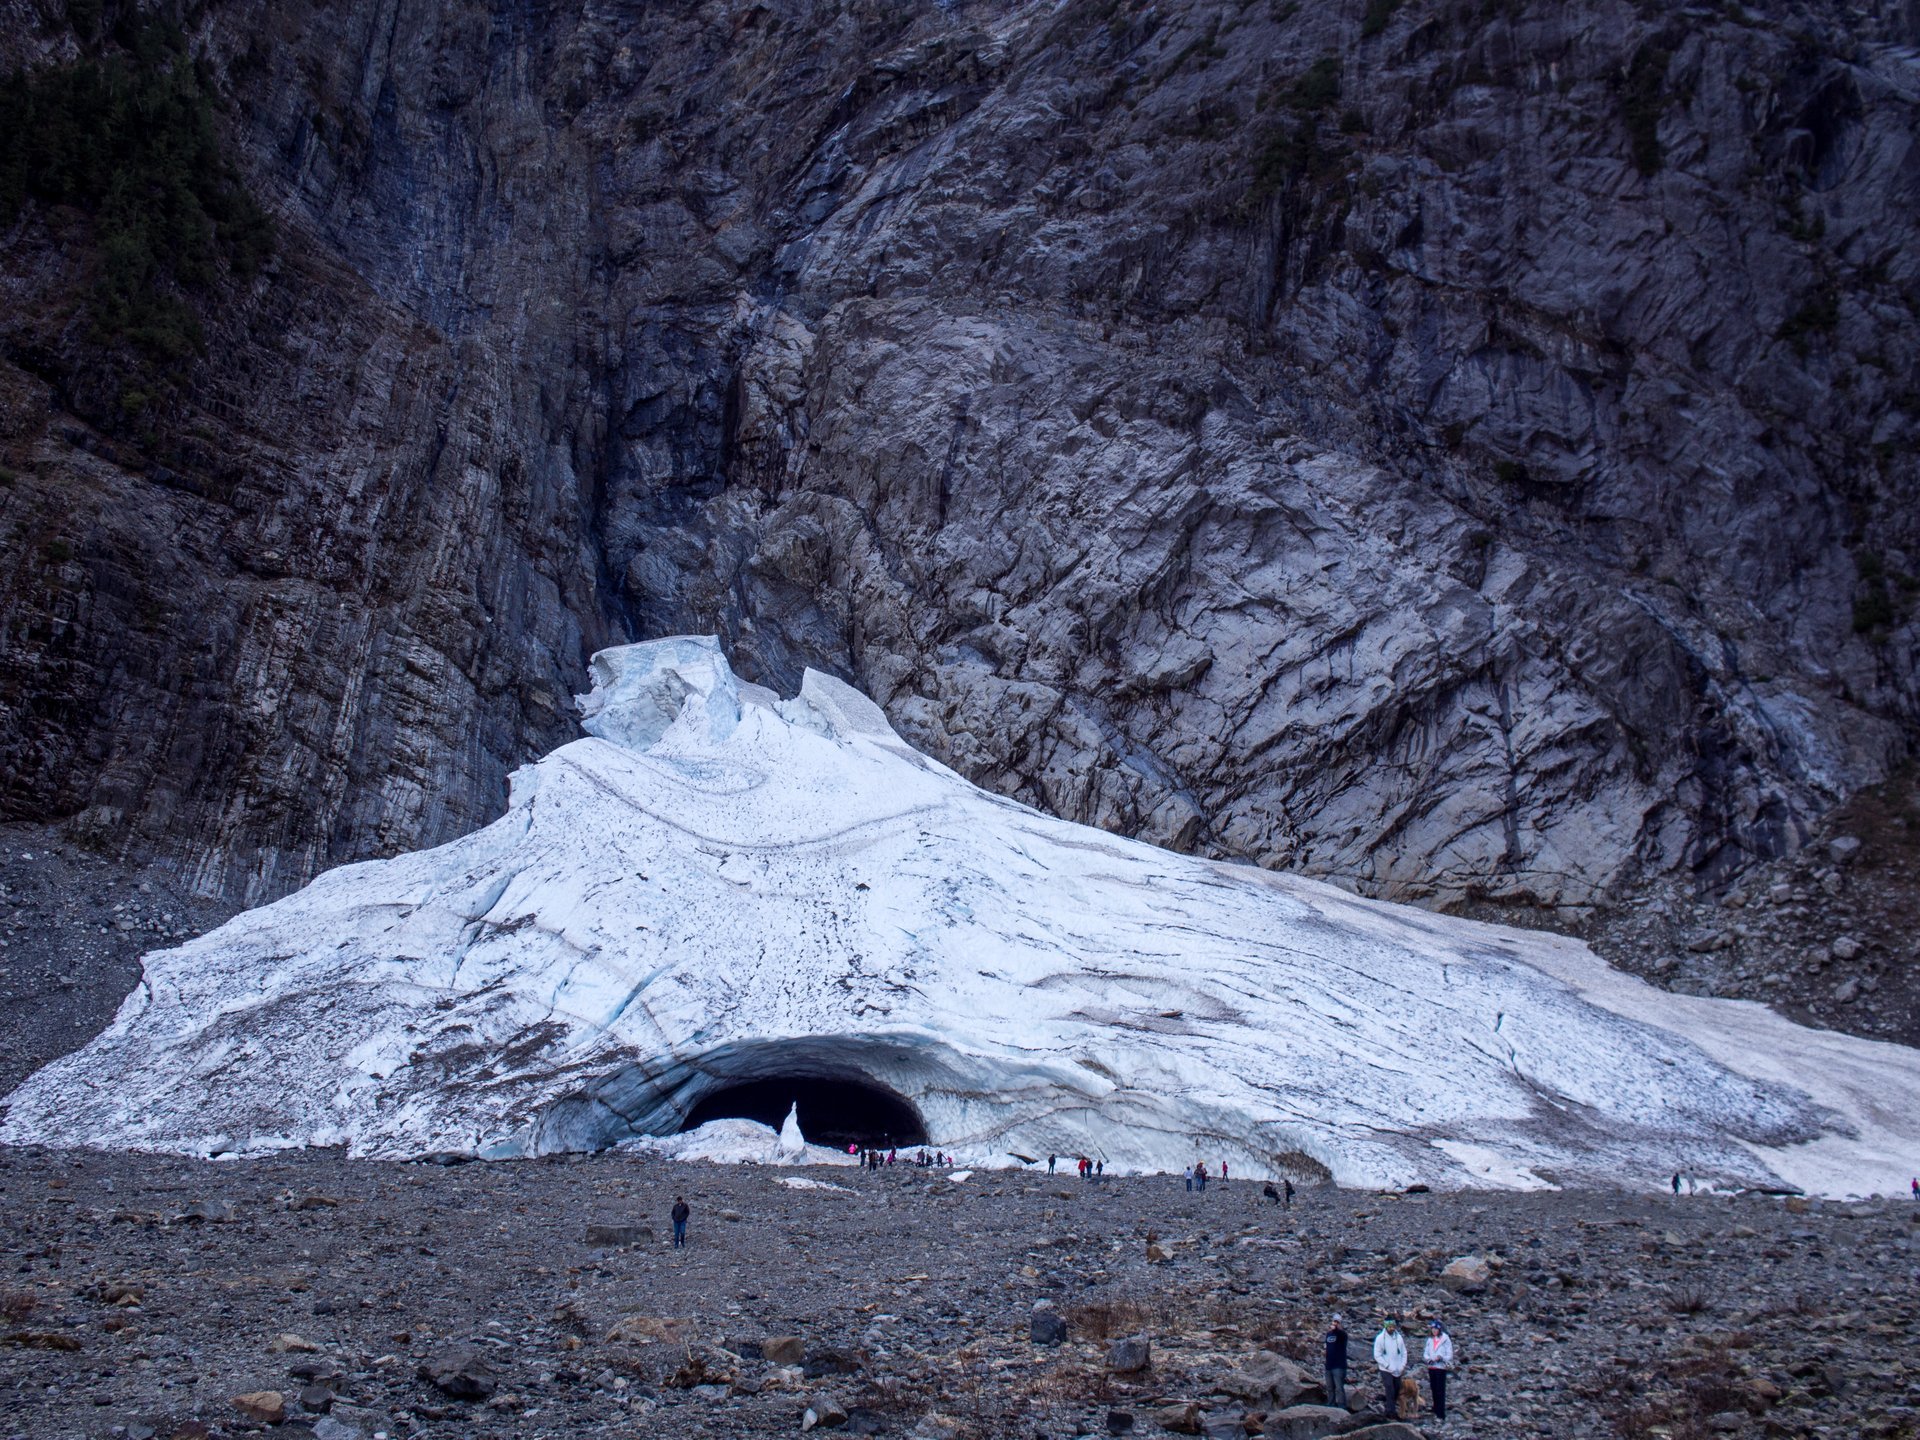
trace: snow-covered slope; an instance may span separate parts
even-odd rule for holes
[[[737,682],[713,640],[676,639],[601,653],[580,739],[518,773],[505,817],[441,849],[341,869],[188,945],[147,956],[145,979],[103,1036],[38,1073],[12,1097],[0,1139],[215,1152],[346,1142],[356,1154],[401,1155],[458,1148],[504,1157],[674,1133],[704,1096],[759,1077],[815,1077],[880,1086],[912,1104],[934,1144],[976,1164],[1085,1152],[1122,1171],[1228,1158],[1241,1173],[1321,1173],[1349,1183],[1654,1185],[1676,1170],[1724,1181],[1860,1192],[1898,1188],[1920,1143],[1920,1052],[1796,1027],[1756,1005],[1668,996],[1610,971],[1577,943],[1379,904],[1293,877],[1184,857],[1050,818],[981,791],[902,743],[868,699],[812,671],[794,700]]]

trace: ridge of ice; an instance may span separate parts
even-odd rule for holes
[[[973,1168],[1049,1154],[1094,1156],[1113,1174],[1227,1159],[1244,1174],[1328,1174],[1346,1184],[1655,1186],[1676,1170],[1713,1182],[1866,1194],[1902,1189],[1920,1144],[1920,1051],[1797,1027],[1755,1004],[1671,996],[1609,969],[1578,942],[1363,900],[1312,880],[1184,856],[1058,820],[978,789],[901,741],[867,696],[812,670],[790,700],[737,680],[712,637],[683,637],[600,652],[581,708],[586,735],[516,773],[508,814],[471,835],[429,851],[346,867],[183,946],[146,955],[144,980],[92,1044],[41,1069],[8,1099],[0,1140],[226,1154],[345,1142],[355,1154],[404,1156],[451,1149],[502,1157],[631,1142],[678,1155],[788,1155],[768,1126],[675,1132],[716,1088],[778,1075],[858,1081],[894,1092],[919,1112],[931,1145]]]

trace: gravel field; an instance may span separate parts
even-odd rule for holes
[[[1004,1437],[1179,1433],[1321,1436],[1335,1420],[1292,1408],[1318,1399],[1319,1330],[1337,1308],[1355,1336],[1354,1394],[1376,1402],[1367,1348],[1382,1313],[1446,1319],[1460,1352],[1453,1401],[1447,1436],[1912,1436],[1920,1434],[1915,1275],[1920,1207],[1903,1200],[1844,1205],[1760,1196],[1385,1194],[1309,1188],[1287,1213],[1246,1180],[1189,1195],[1176,1179],[994,1173],[723,1167],[625,1155],[453,1166],[354,1161],[323,1151],[238,1163],[34,1150],[0,1151],[0,1220],[8,1237],[0,1310],[0,1437],[184,1436],[465,1437],[764,1435],[799,1433],[809,1411],[851,1434]],[[1137,1333],[1151,1341],[1147,1368],[1114,1370],[1110,1342]],[[666,1215],[677,1193],[693,1206],[690,1244],[670,1249]],[[1035,1304],[1066,1321],[1065,1344],[1034,1343]]]

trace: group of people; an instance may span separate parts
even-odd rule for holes
[[[1386,1317],[1373,1343],[1373,1358],[1383,1383],[1383,1408],[1390,1417],[1399,1418],[1402,1386],[1409,1361],[1408,1347],[1395,1317]],[[1442,1322],[1431,1319],[1421,1358],[1427,1373],[1435,1422],[1446,1422],[1446,1381],[1455,1364],[1453,1342]],[[1347,1406],[1348,1335],[1340,1315],[1335,1314],[1323,1339],[1328,1404],[1341,1407]]]
[[[1104,1175],[1104,1161],[1081,1156],[1077,1160],[1077,1172],[1082,1179],[1089,1181]],[[1058,1154],[1049,1154],[1047,1163],[1049,1175],[1056,1173],[1059,1160]]]
[[[1182,1171],[1186,1190],[1205,1192],[1209,1178],[1209,1171],[1204,1161],[1198,1161]],[[1229,1163],[1224,1159],[1219,1162],[1218,1171],[1218,1179],[1223,1185],[1229,1181]]]
[[[861,1168],[876,1170],[891,1167],[901,1162],[897,1146],[883,1152],[875,1149],[858,1150]],[[949,1154],[922,1148],[909,1156],[905,1162],[918,1168],[952,1168],[955,1162]]]

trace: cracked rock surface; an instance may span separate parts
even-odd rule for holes
[[[84,220],[30,205],[0,241],[0,756],[6,814],[63,819],[107,849],[165,855],[194,889],[254,903],[333,864],[447,839],[500,812],[507,771],[572,734],[563,704],[589,651],[627,637],[719,632],[748,677],[789,689],[809,664],[871,692],[905,736],[985,785],[1063,815],[1174,846],[1305,870],[1389,898],[1541,904],[1575,915],[1653,884],[1713,884],[1800,844],[1820,815],[1897,762],[1916,722],[1914,390],[1920,342],[1912,9],[1787,3],[1645,14],[1623,0],[1483,5],[996,4],[372,5],[215,0],[189,36],[226,105],[219,124],[282,236],[270,270],[209,305],[206,346],[128,417],[125,383],[73,319],[84,285]],[[0,62],[53,63],[78,49],[64,19],[21,5]]]

